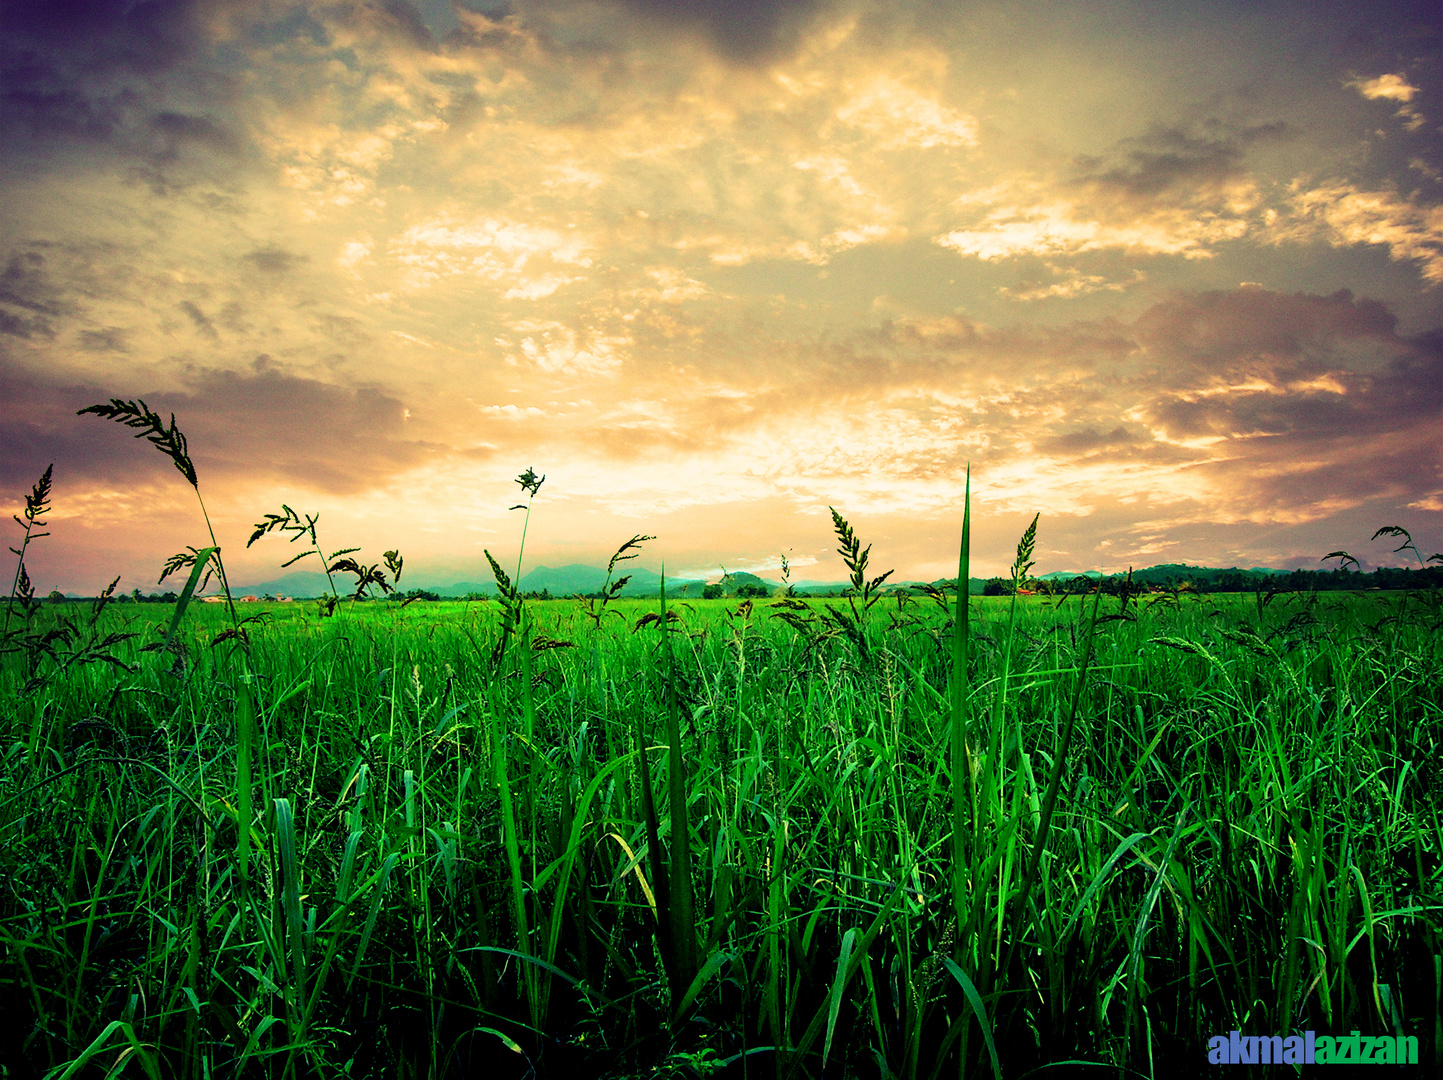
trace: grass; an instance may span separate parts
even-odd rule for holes
[[[1443,657],[1425,605],[1375,593],[1326,603],[1213,596],[1149,605],[1128,596],[1067,604],[1044,597],[901,599],[869,589],[863,547],[843,518],[846,565],[863,582],[855,601],[606,601],[604,619],[583,601],[397,602],[246,605],[270,617],[239,625],[222,606],[106,606],[92,628],[114,662],[79,663],[17,647],[71,618],[74,605],[29,607],[0,670],[0,938],[5,950],[0,986],[12,1022],[0,1053],[16,1075],[297,1076],[1022,1076],[1069,1059],[1148,1076],[1204,1072],[1207,1037],[1220,1033],[1383,1032],[1418,1036],[1425,1069],[1440,1064]],[[1028,530],[1013,571],[1024,578],[1036,532]],[[970,499],[958,567],[968,578]]]

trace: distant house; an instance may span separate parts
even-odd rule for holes
[[[249,603],[259,602],[260,598],[254,595],[248,595],[240,598],[240,602]]]
[[[274,598],[276,602],[287,603],[293,602],[293,598],[286,595],[278,595]]]
[[[224,602],[224,597],[219,595],[214,595],[200,598],[202,603],[208,603],[212,604]]]

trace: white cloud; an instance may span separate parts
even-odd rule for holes
[[[502,218],[482,218],[462,223],[443,215],[412,226],[390,245],[390,252],[405,269],[405,283],[412,288],[423,288],[449,277],[470,275],[487,280],[514,282],[505,295],[509,299],[537,299],[551,295],[560,286],[582,279],[550,271],[527,277],[524,271],[536,259],[583,268],[591,267],[593,246],[575,231],[550,228]]]
[[[527,280],[521,285],[508,289],[504,295],[506,299],[519,299],[534,300],[548,297],[560,287],[582,279],[558,274],[544,274],[539,277]]]
[[[978,144],[977,123],[972,117],[958,113],[937,101],[906,86],[894,78],[880,74],[854,90],[849,100],[837,110],[836,115],[842,122],[865,130],[878,138],[881,145],[890,148],[913,146],[926,149],[938,147],[969,147]]]
[[[1002,204],[991,207],[975,225],[935,236],[935,244],[987,261],[1024,255],[1065,256],[1110,249],[1150,254],[1181,255],[1192,260],[1213,257],[1212,245],[1244,236],[1250,229],[1249,219],[1225,211],[1199,212],[1183,206],[1166,208],[1118,222],[1100,220],[1070,201],[1057,199],[1031,204]]]
[[[1372,79],[1359,79],[1351,81],[1346,85],[1356,88],[1366,98],[1370,100],[1384,99],[1406,103],[1411,102],[1418,92],[1418,88],[1409,84],[1404,76],[1397,74],[1384,74]]]
[[[1280,238],[1295,239],[1314,229],[1336,248],[1356,244],[1372,244],[1386,246],[1393,260],[1412,260],[1419,263],[1422,276],[1433,285],[1443,284],[1443,206],[1425,206],[1386,191],[1367,191],[1347,182],[1338,181],[1309,189],[1296,188],[1292,200],[1300,225],[1284,226]]]
[[[1067,299],[1100,291],[1123,291],[1144,280],[1145,276],[1141,270],[1137,270],[1128,278],[1120,280],[1111,279],[1102,275],[1086,274],[1077,269],[1048,262],[1045,268],[1055,276],[1053,281],[1026,281],[1015,287],[1002,287],[998,289],[999,294],[1014,300],[1027,301],[1058,298]]]
[[[518,348],[521,357],[511,356],[510,362],[528,365],[541,372],[554,375],[606,377],[617,375],[624,363],[624,347],[632,343],[628,337],[604,334],[594,329],[588,330],[584,335],[561,323],[541,320],[523,320],[511,325],[512,331],[521,336]]]
[[[1400,102],[1396,114],[1410,131],[1420,129],[1426,122],[1426,117],[1411,103],[1420,90],[1409,83],[1404,75],[1387,73],[1371,79],[1355,79],[1346,84],[1356,89],[1367,99]]]
[[[346,242],[336,260],[337,264],[348,270],[353,270],[357,265],[370,257],[373,245],[369,238],[365,238],[357,240]]]
[[[688,276],[675,267],[650,267],[644,272],[655,283],[655,287],[646,287],[632,291],[630,295],[634,297],[673,304],[688,300],[697,299],[708,294],[709,290],[705,284]]]

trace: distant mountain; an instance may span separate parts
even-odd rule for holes
[[[523,574],[519,584],[522,592],[546,592],[557,598],[598,592],[607,579],[605,568],[570,563],[560,567],[539,566]],[[1193,580],[1201,584],[1223,574],[1274,576],[1291,572],[1263,567],[1222,569],[1180,564],[1161,564],[1133,570],[1133,580],[1145,584],[1164,584],[1174,581]],[[330,591],[326,575],[318,572],[295,571],[267,581],[232,586],[234,596],[285,595],[300,598],[318,597]],[[630,598],[657,596],[661,577],[656,571],[624,564],[613,572],[612,581],[627,577],[631,579],[619,595]],[[419,586],[449,599],[475,595],[495,596],[495,581],[462,581],[444,585],[418,585],[416,581],[404,580],[402,592]],[[700,579],[667,578],[667,596],[700,597],[706,582]],[[840,592],[849,586],[845,581],[824,582],[807,580],[793,584],[799,595],[821,595]],[[781,583],[740,571],[729,574],[728,591],[731,595],[744,584],[757,585],[774,593]],[[1055,571],[1037,576],[1042,580],[1063,581],[1078,577],[1097,579],[1103,576],[1096,570],[1082,571]],[[335,574],[335,586],[342,596],[350,595],[354,580],[350,574]],[[969,578],[969,594],[982,594],[986,578]],[[931,582],[936,587],[953,586],[950,577]],[[916,583],[888,581],[883,590]],[[1107,574],[1109,578],[1122,578],[1126,571]],[[208,593],[217,591],[213,581]]]
[[[608,581],[605,568],[572,564],[560,568],[538,567],[522,576],[520,586],[523,592],[547,592],[556,597],[591,594],[601,591]],[[614,569],[610,578],[612,584],[624,578],[630,579],[618,595],[625,597],[644,597],[658,595],[662,576],[657,572],[623,563]],[[667,577],[667,595],[699,595],[703,582]]]
[[[776,591],[780,587],[779,583],[770,581],[749,572],[741,571],[734,571],[729,573],[721,580],[727,595],[735,595],[744,585],[762,589],[769,593]]]
[[[798,583],[793,586],[797,594],[807,596],[822,596],[840,594],[851,587],[849,581],[820,582],[807,581]],[[955,578],[940,578],[930,583],[910,580],[902,581],[889,580],[878,590],[885,593],[903,589],[914,588],[923,584],[929,584],[937,589],[950,590],[955,588]],[[969,594],[981,595],[985,585],[985,578],[969,578]]]
[[[525,592],[547,591],[554,596],[564,596],[597,591],[604,585],[607,575],[605,569],[577,564],[572,564],[557,568],[541,566],[524,573],[518,586]],[[617,572],[616,579],[625,575]]]
[[[1207,576],[1230,573],[1273,575],[1286,575],[1292,571],[1260,567],[1241,569],[1236,567],[1216,568],[1184,564],[1159,564],[1147,567],[1133,567],[1133,580],[1148,582],[1161,581],[1168,578],[1186,578],[1190,576]],[[1079,577],[1097,579],[1104,576],[1098,570],[1082,571],[1056,571],[1037,576],[1041,580],[1064,580]],[[1113,571],[1105,576],[1120,578],[1125,577],[1127,571]]]
[[[266,581],[232,586],[232,594],[236,596],[284,595],[304,599],[319,597],[329,593],[330,585],[325,574],[316,572],[301,572],[297,571]],[[420,586],[403,579],[401,591],[422,587],[446,597],[459,597],[474,593],[494,594],[495,583],[461,582],[446,586]],[[343,598],[354,593],[355,577],[349,574],[338,573],[333,575],[336,590]],[[206,594],[215,594],[218,590],[213,580]]]
[[[518,585],[522,592],[546,592],[557,598],[600,591],[607,579],[606,569],[577,564],[561,567],[537,567],[523,574]],[[329,590],[327,576],[321,573],[297,571],[270,580],[233,586],[234,595],[284,595],[307,598],[325,595]],[[476,594],[494,596],[498,589],[494,581],[462,581],[444,585],[425,584],[423,580],[402,579],[401,592],[420,587],[450,599]],[[630,580],[619,595],[626,597],[642,597],[658,595],[660,574],[644,568],[631,568],[624,565],[612,572],[612,582],[628,576]],[[668,595],[700,595],[703,581],[668,578]],[[355,585],[352,575],[336,574],[334,578],[337,591],[343,596],[349,595]]]
[[[247,596],[284,595],[294,597],[307,598],[325,595],[329,590],[326,574],[317,572],[294,571],[273,580],[250,584],[232,586],[231,591],[234,596]],[[355,580],[349,575],[337,574],[335,578],[338,591],[346,595],[346,582]],[[205,592],[213,594],[219,591],[216,582],[212,579],[211,585]]]

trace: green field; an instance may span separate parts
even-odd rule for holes
[[[1133,1076],[1204,1072],[1213,1034],[1366,1033],[1417,1036],[1422,1074],[1440,1066],[1443,666],[1436,596],[1370,595],[1069,597],[971,600],[966,678],[954,679],[953,611],[926,597],[883,597],[854,624],[848,600],[675,602],[664,625],[659,601],[612,602],[598,627],[577,600],[528,603],[501,656],[501,603],[345,603],[328,619],[311,603],[248,605],[250,651],[214,639],[233,623],[224,605],[190,605],[169,650],[141,651],[169,626],[169,607],[112,603],[91,627],[88,604],[45,605],[32,614],[27,641],[70,619],[73,637],[5,655],[0,680],[0,928],[10,1076],[82,1063],[75,1075],[235,1076],[1022,1076],[1064,1060],[1126,1065]]]

